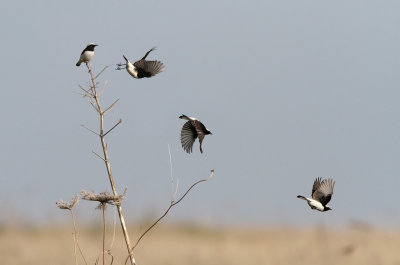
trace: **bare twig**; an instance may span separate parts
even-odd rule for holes
[[[96,152],[94,151],[91,152],[96,155],[98,157],[105,162],[106,162],[104,158]]]
[[[97,94],[101,95],[104,91],[106,86],[107,86],[108,82],[107,79],[104,83],[104,84],[101,88],[99,93]]]
[[[106,204],[104,203],[102,204],[101,205],[103,216],[103,250],[102,254],[103,258],[103,265],[105,265],[105,243],[106,227],[106,219],[105,214]]]
[[[92,98],[93,96],[90,90],[87,90],[80,85],[79,84],[79,88],[83,91],[84,91],[84,93],[80,95],[83,95],[83,97],[87,97]]]
[[[77,256],[76,248],[78,248],[81,255],[86,265],[87,265],[87,263],[79,244],[77,236],[76,224],[74,215],[73,208],[77,203],[79,198],[80,197],[76,196],[68,203],[67,203],[62,200],[56,203],[59,208],[62,209],[68,210],[70,211],[73,225],[73,236],[74,248],[75,264],[78,265]]]
[[[214,169],[211,169],[210,174],[207,178],[200,180],[191,185],[181,197],[176,202],[172,200],[169,206],[163,214],[148,228],[143,232],[134,245],[131,249],[129,254],[133,254],[133,251],[139,243],[144,236],[154,227],[166,216],[173,206],[174,206],[181,202],[186,196],[190,191],[193,188],[200,183],[203,182],[207,181],[212,178],[212,177],[214,173]],[[126,264],[127,261],[129,257],[129,255],[126,259],[124,264]]]
[[[112,265],[114,261],[114,256],[112,255],[110,250],[106,252],[108,253],[107,254],[111,256],[111,261],[110,265]]]
[[[175,191],[172,197],[173,200],[177,199],[176,198],[179,187],[179,178],[177,178]]]
[[[111,253],[111,249],[112,249],[114,244],[116,233],[116,208],[114,208],[114,213],[113,228],[113,235],[110,246],[108,251]]]
[[[93,130],[82,124],[81,125],[81,126],[94,134],[98,136],[99,136],[99,134]]]
[[[103,113],[105,114],[114,107],[114,105],[120,100],[118,99],[113,103],[105,110],[104,111]]]
[[[175,199],[176,192],[174,190],[174,184],[173,171],[172,158],[171,154],[170,145],[168,144],[169,159],[170,167],[170,173],[171,189],[171,200],[174,201]]]
[[[104,67],[95,77],[92,71],[90,64],[86,64],[90,75],[91,83],[89,86],[90,87],[90,91],[93,96],[92,100],[94,100],[89,102],[95,109],[99,114],[99,136],[101,144],[103,151],[103,160],[105,164],[109,179],[110,183],[114,196],[118,196],[115,186],[114,179],[109,161],[108,153],[107,149],[107,145],[105,141],[104,130],[104,113],[102,110],[99,99],[97,91],[97,84],[95,81],[110,65]],[[118,212],[120,220],[121,226],[124,236],[126,245],[130,260],[132,265],[135,265],[135,260],[132,253],[130,253],[131,245],[124,217],[122,211],[121,205],[117,205]]]
[[[97,108],[99,107],[94,104],[96,103],[90,102],[91,106],[92,105],[96,112],[99,112],[97,113],[101,114],[101,109]]]
[[[107,68],[111,66],[112,65],[108,65],[104,67],[94,78],[95,79],[97,79]],[[91,71],[90,69],[89,71]]]
[[[120,124],[122,123],[122,119],[118,119],[120,120],[110,129],[103,135],[104,137],[116,127]]]

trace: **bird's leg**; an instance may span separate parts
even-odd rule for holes
[[[116,64],[117,66],[118,67],[114,70],[121,70],[126,69],[126,68],[125,64],[121,63]]]

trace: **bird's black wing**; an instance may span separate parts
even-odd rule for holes
[[[332,179],[324,179],[320,184],[318,188],[313,194],[313,199],[314,199],[320,202],[324,206],[330,202],[333,192],[333,190],[335,183]]]
[[[133,64],[137,70],[138,72],[139,78],[144,77],[150,77],[155,75],[163,71],[164,70],[164,66],[162,62],[158,61],[153,61],[139,60]]]
[[[147,56],[148,56],[150,52],[156,50],[156,47],[154,47],[148,51],[141,60],[145,60]]]
[[[321,177],[317,177],[319,178],[315,179],[312,189],[312,193],[311,195],[313,199],[315,199],[314,197],[314,193],[317,189],[318,191],[318,189],[321,184]]]
[[[191,153],[192,152],[192,148],[196,138],[197,138],[197,132],[191,121],[187,121],[183,126],[181,132],[181,143],[183,148],[187,153]]]

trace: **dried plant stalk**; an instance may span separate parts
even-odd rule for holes
[[[87,263],[79,244],[77,236],[77,232],[75,218],[73,210],[74,207],[77,203],[79,198],[80,197],[76,196],[68,203],[62,200],[56,202],[57,207],[60,209],[65,210],[69,210],[71,215],[73,226],[73,234],[74,250],[75,264],[78,265],[78,260],[76,248],[78,248],[81,255],[86,265],[87,265]]]
[[[186,196],[195,186],[212,178],[214,174],[214,169],[210,169],[210,175],[206,178],[198,181],[191,185],[180,198],[176,201],[175,201],[173,196],[172,200],[169,206],[161,216],[144,231],[138,239],[130,251],[130,255],[132,255],[134,250],[139,243],[145,235],[157,225],[169,212],[173,207],[181,202]],[[126,259],[124,264],[126,264],[129,258],[129,255]]]
[[[118,196],[116,189],[112,172],[109,160],[106,141],[105,140],[105,136],[118,125],[122,122],[120,121],[104,134],[104,118],[105,112],[109,111],[114,106],[116,102],[115,102],[109,107],[104,111],[103,111],[101,106],[99,100],[97,89],[97,85],[95,80],[108,66],[105,67],[98,75],[94,76],[91,68],[90,64],[86,64],[90,75],[91,83],[88,90],[83,89],[85,93],[84,96],[89,97],[91,104],[99,115],[99,134],[95,133],[99,136],[103,152],[103,157],[101,157],[105,164],[110,183],[114,196]],[[130,250],[131,249],[131,245],[125,221],[123,214],[121,205],[116,205],[123,233],[125,239],[126,245],[132,265],[135,265],[135,260]]]

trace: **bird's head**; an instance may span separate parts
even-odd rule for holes
[[[324,206],[324,210],[322,211],[326,211],[333,210],[328,206]]]
[[[133,67],[132,63],[123,55],[124,60],[125,58],[126,64],[127,69],[129,67]]]
[[[123,59],[124,58],[126,62],[125,63],[127,71],[128,69],[129,68],[133,68],[133,64],[123,55]]]
[[[93,43],[89,43],[87,46],[87,48],[92,47],[94,50],[94,47],[99,46],[97,44]]]

